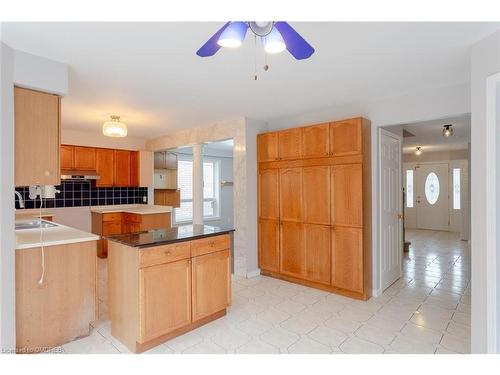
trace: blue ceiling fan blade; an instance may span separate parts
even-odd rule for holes
[[[286,45],[286,49],[294,56],[294,58],[299,60],[308,58],[315,52],[314,48],[297,33],[287,22],[280,21],[275,23],[275,27],[280,33]]]
[[[217,43],[220,36],[224,30],[228,27],[231,22],[228,22],[214,34],[196,53],[198,56],[203,57],[213,56],[221,47]]]

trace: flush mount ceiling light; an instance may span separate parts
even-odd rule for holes
[[[442,129],[443,136],[448,137],[452,136],[454,131],[453,126],[450,124],[443,126],[443,131]]]
[[[269,21],[257,22],[229,21],[220,29],[197,51],[197,55],[201,57],[213,56],[222,47],[235,48],[241,46],[245,38],[248,29],[250,29],[255,36],[260,38],[266,52],[269,53],[278,53],[287,49],[295,59],[299,60],[309,58],[314,52],[314,48],[307,42],[287,23],[282,21],[275,22]]]
[[[122,122],[120,122],[120,116],[119,116],[114,115],[110,116],[110,121],[107,121],[103,124],[102,131],[105,136],[114,137],[126,137],[127,135],[127,125]]]
[[[420,146],[417,146],[415,151],[415,155],[419,156],[420,155],[422,154],[422,151]]]

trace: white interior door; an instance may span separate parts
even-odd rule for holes
[[[379,178],[380,184],[379,188],[380,216],[379,220],[380,224],[379,242],[380,246],[380,257],[381,285],[383,291],[401,277],[402,263],[402,219],[401,215],[402,211],[401,160],[402,156],[401,147],[402,139],[396,135],[381,129],[379,139]]]
[[[416,168],[416,184],[415,188],[416,194],[417,216],[417,228],[424,229],[448,231],[450,222],[449,211],[449,191],[448,184],[449,178],[448,173],[449,165],[441,162],[441,164],[422,164]]]

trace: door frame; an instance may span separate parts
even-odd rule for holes
[[[500,109],[496,109],[497,101],[497,95],[500,95],[500,72],[487,78],[486,83],[486,155],[495,155],[495,157],[486,158],[485,162],[486,178],[486,257],[487,260],[486,265],[486,341],[488,353],[498,353],[499,347],[497,332],[500,318],[497,303],[497,284],[499,277],[497,266],[498,258],[497,240],[496,236],[497,216],[496,214],[497,204],[496,194],[497,190],[496,182],[497,174],[496,150],[497,144],[496,138],[497,128],[497,113]]]
[[[379,288],[373,296],[377,296],[383,293],[382,286],[382,228],[382,210],[381,205],[382,191],[381,187],[382,183],[382,167],[381,163],[382,141],[382,136],[387,136],[396,139],[399,143],[400,167],[399,180],[398,211],[401,213],[403,209],[402,202],[402,195],[403,181],[402,177],[403,163],[402,142],[403,138],[394,133],[393,133],[382,128],[378,128],[378,149],[377,160],[378,166],[377,171],[378,189],[377,210],[378,220],[377,230],[378,238],[377,242],[378,276],[378,282]],[[400,262],[402,266],[403,254],[403,220],[399,220],[399,234],[401,250],[400,257]],[[400,278],[402,275],[402,267],[400,273]]]

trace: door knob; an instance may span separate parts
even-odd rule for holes
[[[398,220],[399,219],[403,219],[403,214],[399,213],[397,215]]]

